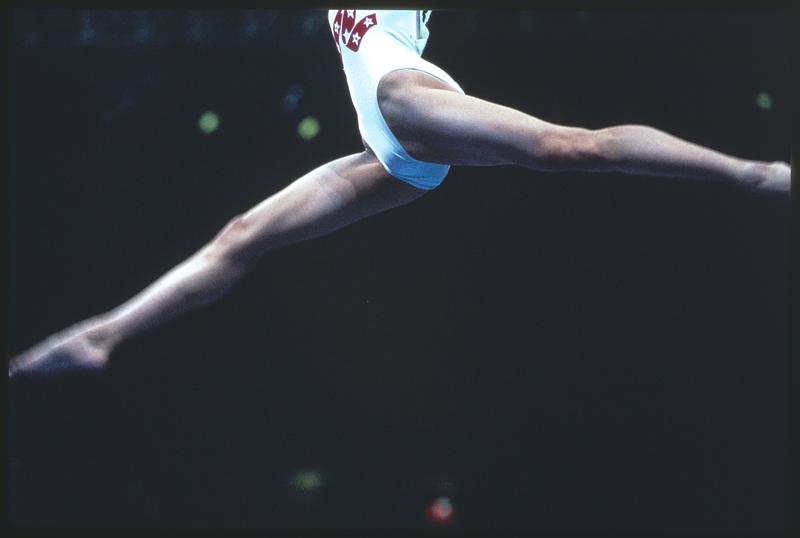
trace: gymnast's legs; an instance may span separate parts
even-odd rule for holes
[[[650,127],[637,125],[626,125],[594,130],[560,126],[543,121],[513,109],[461,94],[439,79],[417,70],[405,69],[388,73],[381,80],[378,89],[379,104],[387,124],[412,157],[425,161],[482,166],[488,165],[515,164],[542,171],[609,171],[732,183],[761,191],[788,195],[790,187],[790,165],[782,162],[769,163],[736,158],[682,140]]]
[[[419,197],[425,192],[389,175],[374,156],[364,152],[335,160],[315,169],[245,213],[232,219],[208,244],[128,301],[110,311],[78,323],[54,335],[12,359],[9,364],[9,378],[22,373],[44,375],[72,370],[101,370],[106,364],[113,349],[123,341],[221,298],[266,253],[277,248],[327,234],[368,216],[402,205]]]
[[[791,167],[783,162],[769,163],[739,159],[679,139],[650,127],[630,125],[594,130],[560,126],[539,120],[516,110],[459,93],[437,78],[415,70],[398,70],[385,75],[378,87],[379,106],[389,127],[412,157],[425,161],[478,166],[516,164],[538,170],[613,171],[725,182],[789,196]],[[69,327],[14,358],[9,362],[9,378],[20,372],[45,373],[74,369],[102,369],[116,344],[215,300],[228,291],[265,253],[285,245],[324,235],[365,217],[412,201],[425,192],[388,175],[374,156],[364,153],[345,157],[319,167],[243,215],[235,218],[207,245],[129,301],[112,310]]]

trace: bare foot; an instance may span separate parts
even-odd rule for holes
[[[749,165],[746,175],[746,183],[764,192],[789,195],[791,183],[791,168],[789,164],[784,162],[762,163],[757,162]]]
[[[66,372],[75,371],[101,371],[108,362],[109,351],[95,328],[90,323],[84,322],[75,325],[51,336],[47,339],[13,358],[9,362],[9,378],[22,374],[41,375],[55,375]]]

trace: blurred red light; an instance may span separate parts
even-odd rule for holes
[[[455,512],[451,502],[447,497],[440,497],[431,502],[428,506],[426,511],[427,519],[431,522],[437,525],[444,526],[450,524],[454,518]]]

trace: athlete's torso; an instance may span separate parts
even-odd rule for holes
[[[428,41],[427,16],[431,13],[414,10],[331,10],[328,14],[330,28],[340,56],[352,102],[356,112],[362,140],[389,173],[418,187],[428,189],[437,186],[446,174],[449,166],[438,163],[426,163],[413,159],[394,135],[383,117],[378,100],[378,86],[384,75],[397,70],[410,69],[429,74],[449,84],[458,91],[464,92],[445,71],[420,57]]]

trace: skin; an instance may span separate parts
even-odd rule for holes
[[[64,329],[10,360],[9,376],[50,374],[73,370],[103,370],[118,344],[221,298],[268,253],[278,248],[324,235],[361,219],[408,203],[426,193],[388,174],[367,147],[365,152],[347,156],[320,166],[241,215],[232,219],[212,240],[130,300],[113,309]],[[788,163],[768,163],[735,158],[682,140],[647,126],[626,125],[594,130],[554,125],[513,109],[461,94],[439,79],[415,70],[398,70],[385,75],[378,87],[379,106],[387,124],[410,155],[420,160],[458,165],[486,166],[514,164],[541,171],[584,171],[629,173],[677,177],[735,184],[760,192],[789,198],[790,170]]]

